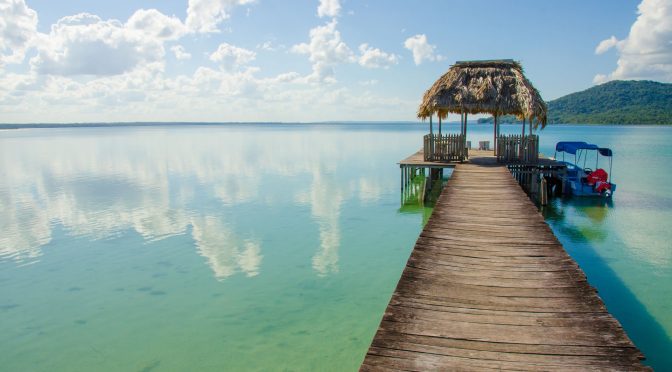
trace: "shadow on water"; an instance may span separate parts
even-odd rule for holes
[[[645,363],[657,370],[668,370],[672,365],[672,340],[661,325],[648,311],[637,297],[619,277],[616,273],[599,254],[598,249],[593,243],[604,242],[608,234],[603,224],[609,209],[614,208],[613,202],[598,201],[593,199],[585,199],[576,198],[557,201],[542,208],[541,212],[551,227],[558,235],[567,251],[577,262],[586,274],[590,283],[596,288],[608,309],[620,322],[630,338],[646,357]],[[572,225],[568,222],[564,206],[569,205],[575,207],[594,224],[589,227],[580,227]]]

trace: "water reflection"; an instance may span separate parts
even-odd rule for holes
[[[212,128],[135,129],[131,128],[12,131],[0,133],[0,260],[12,260],[23,265],[39,260],[43,247],[51,242],[53,229],[58,225],[69,236],[84,237],[92,240],[112,238],[133,232],[149,242],[191,233],[197,253],[203,256],[217,279],[223,279],[239,272],[251,277],[261,273],[263,226],[251,226],[239,220],[235,211],[245,205],[271,205],[282,202],[286,195],[302,190],[294,201],[310,206],[313,221],[319,234],[319,245],[311,259],[314,271],[321,276],[338,272],[341,209],[345,200],[354,196],[367,203],[374,203],[386,192],[395,192],[397,184],[380,182],[375,171],[375,164],[356,164],[352,158],[370,154],[383,154],[390,143],[383,138],[376,143],[365,136],[357,138],[339,131],[276,130],[227,127]],[[280,188],[265,181],[268,176],[277,176],[298,184]],[[301,177],[311,177],[310,183],[300,182]]]
[[[563,234],[571,239],[575,242],[604,242],[608,236],[608,230],[606,225],[609,212],[610,209],[614,208],[614,203],[612,199],[595,198],[576,198],[557,199],[547,206],[542,207],[542,212],[547,219],[552,221],[561,223],[558,228]],[[569,216],[578,219],[579,223],[569,223],[572,219],[567,217]]]
[[[347,191],[338,186],[331,177],[317,169],[313,172],[312,181],[309,191],[299,194],[296,198],[298,202],[305,204],[310,204],[312,216],[319,226],[319,232],[320,246],[312,260],[312,265],[314,269],[320,276],[324,276],[330,273],[338,272],[338,263],[339,257],[338,252],[341,240],[339,223],[340,217],[341,205]]]
[[[261,254],[261,244],[252,238],[240,240],[228,227],[224,225],[220,219],[212,216],[194,218],[191,223],[193,227],[192,234],[195,241],[199,253],[206,259],[216,278],[221,280],[234,274],[239,269],[249,277],[253,277],[259,274],[259,267],[263,257]]]

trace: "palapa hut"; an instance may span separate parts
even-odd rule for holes
[[[466,147],[467,119],[468,114],[486,113],[494,116],[493,144],[498,158],[505,155],[508,161],[513,153],[521,160],[529,160],[530,156],[538,157],[538,138],[534,136],[525,136],[525,121],[529,121],[530,128],[545,127],[547,120],[547,107],[538,91],[524,75],[521,64],[513,60],[487,60],[483,61],[458,61],[426,91],[417,114],[420,119],[430,119],[430,134],[425,137],[425,159],[437,161],[463,161],[469,153]],[[438,116],[440,129],[442,119],[446,118],[448,113],[461,113],[461,134],[447,135],[434,135],[431,122],[434,114]],[[522,136],[510,136],[498,138],[497,117],[502,115],[514,115],[523,120]]]

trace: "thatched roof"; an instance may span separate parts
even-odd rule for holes
[[[448,112],[455,113],[463,112],[472,114],[485,113],[496,115],[515,115],[521,118],[531,119],[536,124],[546,125],[546,119],[547,107],[537,90],[524,75],[521,63],[511,60],[492,60],[488,61],[458,61],[428,89],[418,110],[418,118],[425,119],[434,114],[438,114],[443,118]]]

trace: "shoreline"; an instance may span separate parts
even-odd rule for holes
[[[0,130],[31,129],[86,128],[134,127],[160,127],[183,126],[230,126],[253,125],[283,126],[338,125],[426,125],[426,122],[414,121],[323,121],[321,122],[113,122],[91,123],[38,123],[16,124],[0,124]],[[672,123],[668,124],[615,124],[569,123],[549,123],[547,127],[576,126],[601,126],[646,127],[672,127]],[[493,123],[480,123],[473,121],[468,125],[485,126],[489,126]],[[500,123],[500,125],[511,126],[520,126],[522,123]],[[445,122],[444,125],[459,124],[459,122]]]

